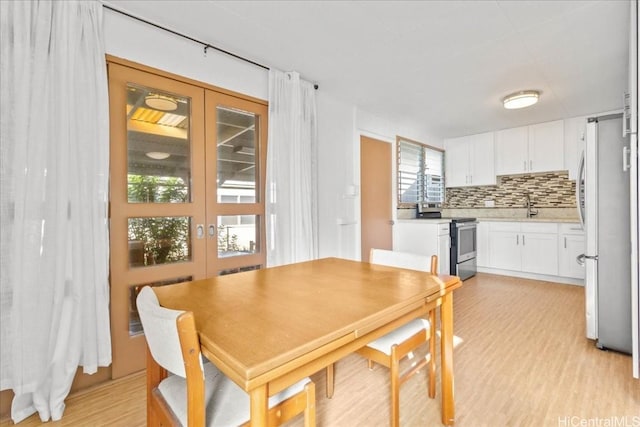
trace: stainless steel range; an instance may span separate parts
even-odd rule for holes
[[[459,276],[463,280],[467,279],[475,275],[477,270],[476,265],[477,241],[476,234],[477,222],[475,218],[451,218],[450,235],[451,239],[450,262],[450,274]]]
[[[450,229],[451,244],[450,247],[450,274],[459,276],[463,280],[471,277],[476,274],[476,256],[477,246],[476,231],[477,223],[476,218],[454,218],[441,217],[441,204],[419,203],[416,209],[416,218],[428,219],[443,218],[451,220]]]

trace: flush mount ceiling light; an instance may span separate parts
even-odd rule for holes
[[[517,109],[527,107],[533,105],[538,102],[539,95],[540,95],[539,91],[531,90],[527,90],[525,91],[520,91],[509,95],[503,98],[503,102],[504,108],[509,109]]]
[[[150,158],[157,160],[163,160],[168,158],[169,156],[170,158],[170,153],[162,152],[148,152],[144,154]]]
[[[154,109],[162,111],[173,111],[177,109],[177,101],[170,97],[162,95],[156,94],[151,94],[145,97],[145,102],[147,106]]]

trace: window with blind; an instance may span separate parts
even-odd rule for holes
[[[444,203],[444,151],[418,142],[409,140],[398,136],[396,142],[397,148],[397,170],[398,202],[400,206],[426,202],[433,203]]]

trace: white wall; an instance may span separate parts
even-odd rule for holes
[[[319,181],[319,253],[321,257],[335,256],[356,259],[360,258],[359,140],[361,134],[393,143],[398,135],[441,147],[443,142],[430,137],[426,129],[426,122],[416,125],[398,122],[370,114],[340,100],[339,94],[326,93],[319,82],[320,88],[317,95],[319,144],[318,159]],[[210,49],[205,56],[201,45],[105,9],[105,47],[108,54],[261,99],[268,99],[268,71],[264,69]],[[278,66],[274,64],[263,64],[267,66]]]

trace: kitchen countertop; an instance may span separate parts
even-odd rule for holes
[[[534,218],[536,217],[528,218],[499,217],[501,218],[482,217],[484,218],[476,218],[480,222],[536,222],[559,223],[580,223],[579,219],[565,218]]]
[[[503,217],[497,217],[493,218],[489,217],[481,217],[475,219],[479,222],[527,222],[550,223],[579,223],[579,219],[563,218],[525,218]],[[451,222],[451,218],[429,219],[411,218],[413,219],[398,219],[397,223],[413,223],[418,222],[434,224],[447,223]]]
[[[407,219],[398,219],[397,222],[400,223],[416,223],[416,222],[432,224],[439,224],[450,223],[452,219],[448,218],[427,218],[429,219],[423,218],[411,218]]]
[[[442,215],[446,218],[436,219],[419,219],[415,218],[415,209],[398,209],[398,222],[417,221],[422,221],[430,223],[443,223],[450,222],[450,218],[475,218],[480,222],[529,222],[552,223],[573,223],[577,224],[580,222],[575,208],[535,208],[539,215],[529,218],[526,217],[526,209],[522,208],[457,208],[455,209],[442,209]]]

